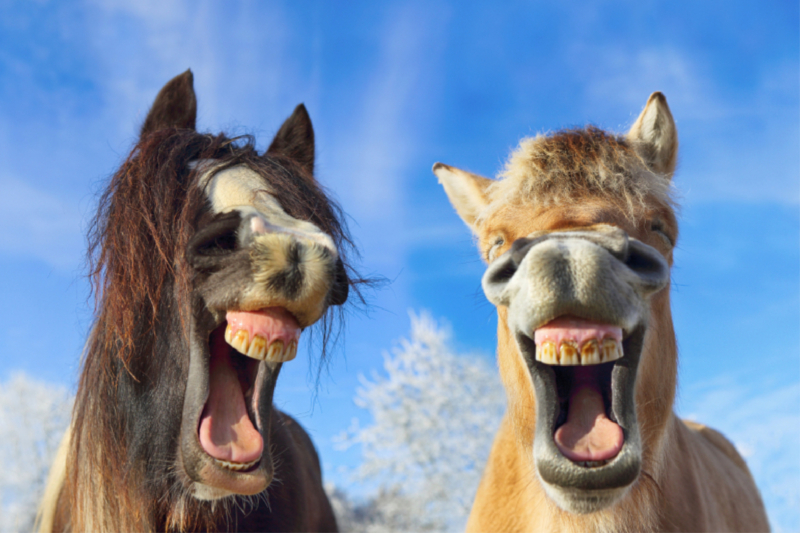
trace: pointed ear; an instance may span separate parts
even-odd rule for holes
[[[677,129],[663,93],[653,92],[650,96],[642,112],[626,136],[652,171],[671,178],[676,166],[678,144]]]
[[[442,184],[451,203],[461,218],[475,232],[475,222],[479,214],[488,204],[487,188],[492,184],[493,180],[453,167],[437,162],[433,167],[432,171],[437,177],[440,184]]]
[[[190,69],[169,81],[159,92],[145,120],[140,133],[141,137],[161,129],[172,127],[195,130],[197,109],[196,98],[193,86],[193,75]]]
[[[314,133],[310,118],[304,105],[300,104],[295,109],[293,113],[283,124],[274,138],[265,155],[282,155],[296,161],[313,176],[315,153]]]

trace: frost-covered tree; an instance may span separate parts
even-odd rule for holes
[[[439,531],[463,529],[493,438],[505,408],[505,397],[496,369],[481,357],[455,354],[450,344],[450,329],[436,323],[428,313],[411,314],[411,339],[401,339],[397,347],[384,355],[384,374],[373,373],[370,380],[361,376],[362,387],[358,389],[355,402],[370,413],[373,422],[363,428],[356,420],[341,440],[346,446],[361,445],[363,461],[355,473],[358,478],[379,485],[378,494],[358,509],[361,515],[348,518],[350,530],[374,533],[386,531]]]
[[[0,532],[31,531],[37,507],[53,457],[69,421],[73,399],[64,388],[30,378],[21,372],[0,384],[0,465]]]

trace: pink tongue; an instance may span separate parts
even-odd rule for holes
[[[242,387],[239,377],[230,360],[230,351],[220,330],[212,334],[209,376],[209,396],[202,414],[198,434],[201,446],[206,453],[215,459],[239,463],[246,463],[259,459],[263,450],[263,440],[259,432],[253,425],[247,413]]]
[[[573,461],[600,461],[613,458],[618,454],[622,447],[624,439],[621,428],[606,416],[604,403],[601,393],[594,384],[578,382],[574,385],[569,401],[567,422],[556,430],[554,437],[555,442],[559,450],[564,456]]]

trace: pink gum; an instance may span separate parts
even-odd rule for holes
[[[277,307],[273,307],[253,312],[235,311],[228,311],[225,318],[232,330],[232,335],[241,330],[247,330],[250,340],[256,335],[262,336],[270,344],[276,340],[280,340],[287,344],[292,341],[298,341],[301,332],[299,325],[293,316],[284,309]]]
[[[560,317],[537,329],[534,334],[534,342],[538,346],[547,341],[553,342],[558,346],[564,341],[576,342],[578,346],[582,346],[584,342],[594,339],[601,341],[607,338],[612,338],[621,343],[622,337],[622,330],[618,327],[575,318]]]

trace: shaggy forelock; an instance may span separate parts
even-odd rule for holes
[[[657,174],[649,170],[632,145],[622,137],[607,133],[593,126],[582,129],[564,130],[551,135],[540,135],[523,139],[518,147],[510,156],[497,180],[488,188],[489,204],[480,217],[485,220],[494,211],[510,203],[526,202],[539,206],[557,205],[591,197],[607,199],[619,204],[632,219],[637,210],[648,207],[655,201],[670,207],[675,206],[670,177]]]

